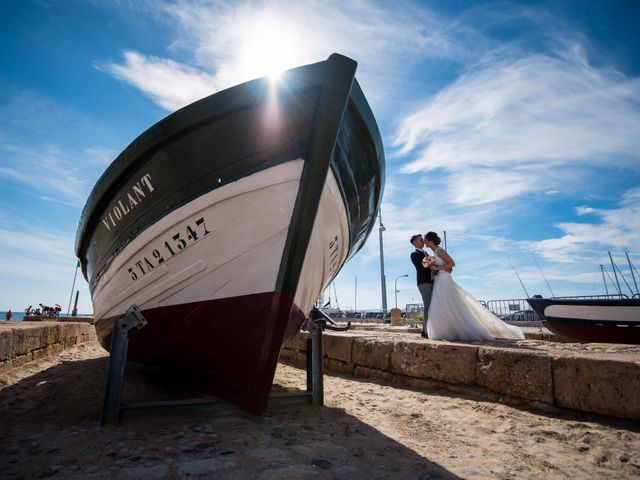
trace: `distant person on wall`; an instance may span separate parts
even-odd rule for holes
[[[451,275],[451,269],[455,266],[455,262],[447,252],[439,246],[441,241],[438,235],[434,232],[428,232],[425,236],[424,244],[434,252],[434,261],[430,264],[429,268],[437,273],[434,282],[429,311],[429,322],[427,326],[428,337],[432,339],[473,341],[504,339],[524,339],[524,335],[520,328],[505,323],[483,306],[471,295],[455,283]]]
[[[7,321],[10,321],[12,317],[12,313],[11,310],[9,310],[7,311],[5,316]]]
[[[417,282],[417,286],[422,298],[424,307],[423,311],[424,319],[421,334],[422,338],[428,338],[427,329],[428,314],[432,295],[433,281],[433,277],[432,270],[425,264],[424,260],[428,257],[424,249],[425,244],[422,235],[416,234],[411,237],[410,242],[415,248],[410,257],[413,264],[416,269]]]

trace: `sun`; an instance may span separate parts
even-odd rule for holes
[[[240,67],[243,75],[247,79],[266,76],[276,79],[284,70],[294,67],[300,56],[300,50],[297,36],[294,30],[285,23],[275,20],[262,19],[248,24],[241,35],[240,46],[238,54]]]

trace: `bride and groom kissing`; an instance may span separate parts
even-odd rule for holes
[[[524,335],[520,328],[505,323],[483,306],[471,295],[455,283],[451,275],[455,262],[447,252],[440,246],[441,240],[437,233],[430,231],[424,237],[420,234],[413,235],[409,242],[416,248],[409,256],[416,269],[417,285],[423,300],[424,308],[424,319],[421,336],[429,339],[474,341],[504,339],[524,339]],[[426,245],[433,253],[430,257],[424,250]]]

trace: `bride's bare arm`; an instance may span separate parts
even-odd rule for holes
[[[433,264],[429,267],[433,270],[443,270],[451,272],[452,268],[456,265],[454,261],[444,249],[440,248],[438,251],[438,256],[446,262],[442,266],[438,266]]]

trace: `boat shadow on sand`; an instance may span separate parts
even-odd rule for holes
[[[99,424],[108,358],[67,361],[36,373],[0,390],[0,428],[4,437],[0,457],[4,478],[207,478],[285,478],[306,478],[320,473],[336,478],[370,479],[385,474],[397,478],[460,478],[341,409],[306,405],[270,406],[262,416],[253,416],[236,410],[221,416],[209,415],[203,412],[160,414],[129,419],[114,427],[101,428]],[[132,402],[189,398],[207,393],[181,372],[135,367],[128,369],[123,395],[123,401]],[[291,388],[285,385],[274,385],[275,390]]]

